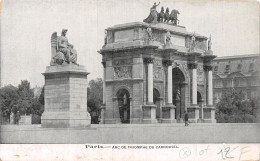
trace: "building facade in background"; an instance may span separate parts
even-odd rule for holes
[[[213,77],[214,99],[214,104],[216,104],[220,99],[222,95],[226,90],[235,89],[240,90],[245,94],[245,98],[247,99],[260,98],[260,79],[259,75],[260,59],[260,55],[258,54],[253,54],[251,55],[243,55],[229,56],[219,57],[213,60],[212,66],[213,68]]]

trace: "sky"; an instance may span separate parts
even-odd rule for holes
[[[42,75],[49,64],[51,59],[51,49],[50,38],[52,33],[57,31],[59,36],[63,28],[68,29],[67,36],[70,43],[73,44],[78,53],[78,63],[85,66],[89,73],[88,80],[95,79],[103,76],[103,67],[101,63],[102,57],[97,51],[101,49],[104,43],[104,30],[114,25],[132,22],[143,21],[149,14],[150,7],[153,5],[154,1],[144,0],[4,0],[1,7],[0,51],[1,53],[1,86],[12,84],[16,86],[23,80],[31,81],[31,87],[44,85],[44,76]],[[179,0],[171,0],[167,1],[160,1],[160,5],[156,11],[160,11],[161,6],[167,7],[171,10],[176,8],[180,13],[179,18],[181,26],[185,26],[188,31],[204,35],[208,37],[211,33],[212,41],[212,49],[215,55],[220,56],[225,56],[251,54],[255,54],[259,53],[259,2],[251,0],[246,1],[244,0],[237,1],[233,0],[216,0],[212,1],[202,0],[191,1]]]

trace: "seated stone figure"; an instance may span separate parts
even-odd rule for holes
[[[63,29],[61,35],[62,36],[57,36],[57,32],[54,32],[51,37],[52,58],[50,65],[61,65],[66,63],[68,64],[72,63],[77,64],[77,52],[73,47],[73,45],[69,43],[67,37],[66,38],[67,29]]]

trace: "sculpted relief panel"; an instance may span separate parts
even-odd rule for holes
[[[119,60],[115,60],[113,61],[114,71],[114,79],[122,79],[131,78],[132,76],[132,59],[121,59]]]
[[[203,66],[202,64],[198,64],[197,69],[197,80],[198,84],[203,84],[204,82]]]
[[[163,76],[162,75],[163,70],[162,67],[162,60],[156,59],[154,60],[153,73],[153,78],[157,80],[160,79],[162,79]]]

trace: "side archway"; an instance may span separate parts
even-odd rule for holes
[[[121,123],[130,123],[130,95],[129,91],[124,88],[120,89],[119,89],[116,94],[118,104],[120,120],[121,120]]]
[[[153,102],[156,106],[156,118],[159,119],[160,119],[160,111],[161,113],[160,106],[160,95],[159,91],[155,88],[153,90]]]

